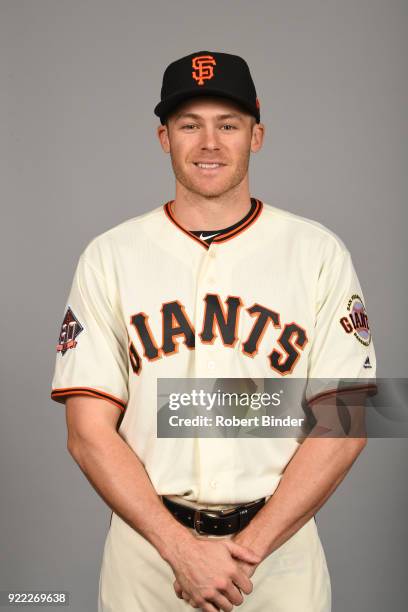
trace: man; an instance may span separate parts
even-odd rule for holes
[[[317,407],[323,398],[336,396],[336,385],[325,388],[320,379],[358,378],[362,383],[353,389],[365,393],[372,387],[376,361],[362,293],[349,253],[340,238],[320,224],[266,204],[250,196],[248,170],[250,154],[261,150],[265,131],[260,119],[260,106],[248,66],[242,57],[204,50],[172,62],[164,72],[161,100],[154,110],[161,122],[157,133],[163,151],[170,154],[176,181],[175,199],[119,225],[92,240],[79,259],[58,342],[52,398],[66,404],[69,451],[96,490],[113,511],[105,545],[99,584],[99,612],[173,611],[198,608],[206,612],[229,611],[237,606],[246,611],[328,612],[331,608],[330,579],[314,516],[348,472],[366,443],[364,437],[334,436],[318,423],[308,438],[157,437],[157,381],[162,378],[273,379],[302,378],[310,380],[306,394],[310,406]]]

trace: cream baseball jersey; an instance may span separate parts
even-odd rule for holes
[[[309,401],[325,390],[316,383],[319,379],[358,378],[367,389],[375,383],[376,359],[363,293],[349,253],[342,240],[325,226],[252,198],[252,213],[229,232],[215,236],[209,245],[177,222],[170,202],[112,228],[91,241],[80,256],[66,306],[58,343],[51,397],[61,403],[70,395],[83,394],[111,401],[123,414],[118,432],[139,456],[158,495],[175,495],[203,504],[228,504],[248,502],[274,493],[285,467],[301,443],[297,438],[157,438],[157,378],[271,378],[296,377],[310,380],[306,395]]]

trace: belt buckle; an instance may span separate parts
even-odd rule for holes
[[[201,512],[205,512],[205,514],[216,518],[220,518],[220,516],[227,516],[234,513],[238,512],[240,521],[241,521],[242,515],[246,515],[248,512],[248,508],[249,508],[259,502],[262,498],[249,502],[230,508],[217,511],[212,511],[204,509],[196,509],[194,512],[194,519],[193,517],[194,528],[197,533],[201,535],[207,535],[207,532],[201,531],[200,527],[201,523]]]
[[[219,514],[215,512],[209,511],[202,509],[196,509],[194,512],[194,519],[193,517],[194,528],[197,533],[201,535],[208,535],[206,531],[201,531],[200,526],[202,522],[201,519],[201,512],[205,512],[205,514],[210,516],[212,517],[219,518]]]

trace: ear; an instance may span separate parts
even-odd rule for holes
[[[264,124],[260,123],[255,123],[253,127],[251,141],[251,152],[256,153],[262,148],[264,137],[265,132],[265,128]]]
[[[170,151],[170,145],[167,125],[163,125],[161,124],[157,129],[157,134],[162,148],[165,153],[169,153]]]

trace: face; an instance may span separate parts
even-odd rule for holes
[[[191,99],[179,106],[168,118],[167,125],[158,127],[158,134],[163,150],[170,153],[173,168],[177,181],[188,191],[208,198],[221,196],[247,180],[250,153],[258,151],[262,145],[264,128],[262,124],[256,124],[255,118],[243,110],[237,105],[222,98],[203,97]]]

